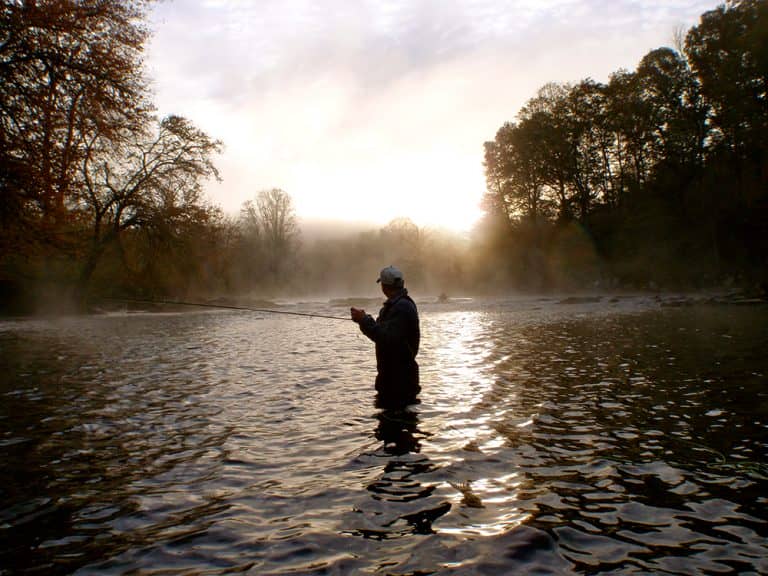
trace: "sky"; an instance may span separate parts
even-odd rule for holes
[[[408,217],[420,226],[466,231],[479,219],[484,188],[483,145],[547,82],[575,82],[587,77],[602,81],[619,68],[634,69],[643,55],[656,47],[673,45],[675,31],[695,25],[703,12],[717,7],[716,0],[166,0],[155,7],[150,18],[153,36],[145,58],[160,116],[179,113],[225,144],[217,163],[223,180],[206,185],[208,200],[234,215],[262,189],[281,188],[292,197],[299,220],[383,224],[397,217]]]

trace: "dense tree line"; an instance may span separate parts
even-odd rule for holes
[[[515,121],[503,124],[492,141],[485,144],[487,223],[494,269],[503,268],[506,280],[529,287],[562,287],[598,284],[691,286],[713,284],[726,278],[765,281],[768,242],[768,3],[763,0],[734,0],[702,15],[700,23],[688,32],[678,49],[660,48],[647,53],[634,71],[619,70],[604,84],[589,79],[573,84],[547,84],[520,110]]]

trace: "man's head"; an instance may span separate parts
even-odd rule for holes
[[[381,284],[382,290],[388,297],[400,291],[404,286],[404,278],[402,272],[394,266],[388,266],[381,270],[379,277],[376,281]]]

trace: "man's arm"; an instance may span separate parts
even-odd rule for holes
[[[371,331],[376,329],[377,323],[370,314],[366,314],[365,310],[352,307],[350,309],[352,320],[358,324],[362,332],[369,338],[375,342],[377,341],[371,333]]]
[[[364,313],[358,323],[362,332],[370,339],[378,344],[382,344],[386,346],[393,346],[399,343],[407,343],[407,336],[406,332],[408,312],[403,306],[396,305],[388,312],[386,320],[375,321],[371,316]]]

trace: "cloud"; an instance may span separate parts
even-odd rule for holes
[[[567,31],[569,36],[582,37],[624,34],[667,27],[676,20],[689,22],[710,5],[710,1],[630,0],[466,1],[434,0],[364,1],[330,0],[320,3],[305,1],[265,0],[258,3],[204,0],[180,0],[159,4],[153,17],[157,34],[153,50],[154,60],[164,62],[164,72],[175,70],[176,76],[213,90],[220,85],[258,88],[284,79],[286,75],[302,75],[330,65],[347,67],[359,76],[361,82],[374,84],[395,79],[401,74],[425,69],[482,48],[516,49],[532,43],[552,29]],[[563,44],[555,42],[548,48],[555,50],[564,48]]]
[[[482,145],[546,81],[574,81],[588,76],[602,80],[619,67],[633,67],[648,50],[670,43],[675,25],[690,25],[712,2],[673,0],[519,0],[497,1],[467,0],[379,1],[367,0],[285,1],[180,0],[159,4],[152,18],[156,34],[149,50],[149,69],[155,80],[160,112],[184,114],[228,146],[221,164],[225,184],[212,188],[211,195],[230,212],[259,189],[278,185],[293,195],[303,216],[338,216],[382,221],[411,209],[420,219],[439,218],[435,206],[457,218],[475,210],[483,189]]]

